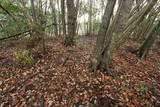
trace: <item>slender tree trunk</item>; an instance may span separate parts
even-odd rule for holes
[[[107,70],[109,69],[109,62],[112,54],[111,51],[113,47],[113,42],[114,38],[112,37],[116,36],[114,34],[114,29],[115,31],[117,24],[118,26],[117,22],[118,23],[121,16],[122,18],[122,11],[124,7],[123,8],[125,1],[126,0],[119,0],[119,6],[116,14],[108,30],[106,35],[109,35],[106,37],[105,44],[104,48],[102,52],[104,53],[102,60],[103,63],[106,64]],[[120,27],[122,27],[121,25]]]
[[[157,37],[158,32],[160,32],[160,21],[155,25],[153,25],[153,26],[149,33],[148,32],[148,37],[141,47],[140,48],[138,52],[139,55],[142,59],[147,55],[148,51],[151,47],[155,41],[156,39],[156,35]]]
[[[148,31],[152,28],[153,22],[154,24],[156,17],[157,19],[158,11],[157,13],[153,13],[155,14],[153,15],[152,11],[147,18],[136,28],[132,35],[134,35],[134,38],[137,40],[144,40],[148,33]]]
[[[78,35],[79,34],[80,24],[79,22],[77,25],[76,35]]]
[[[62,19],[63,31],[63,35],[66,36],[66,26],[65,13],[65,0],[61,0],[61,9]]]
[[[114,48],[117,43],[116,41],[124,37],[120,34],[124,31],[126,23],[129,18],[129,15],[132,8],[133,2],[133,0],[119,0],[118,3],[119,5],[118,10],[116,14],[112,24],[108,33],[108,35],[112,35],[111,39],[113,40],[110,40],[109,49],[107,50],[110,50],[106,53],[108,53],[107,57],[108,55],[108,63],[109,61],[109,60],[112,55]]]
[[[44,13],[45,15],[48,16],[46,15],[47,14],[47,4],[48,4],[48,1],[45,2],[45,12]],[[41,3],[41,8],[40,8],[42,11],[43,8]],[[42,3],[42,2],[41,2]]]
[[[58,22],[58,28],[59,34],[60,36],[62,32],[61,25],[61,13],[60,4],[60,0],[57,0],[58,12],[58,17],[59,15]]]
[[[30,46],[28,47],[33,47],[33,48],[37,46],[39,42],[40,36],[39,34],[38,36],[39,32],[39,28],[38,21],[37,12],[35,8],[34,0],[30,0],[31,4],[32,13],[32,17],[33,21],[31,23],[31,27],[33,30],[31,33],[32,37],[32,41],[29,43],[27,47]]]
[[[89,36],[93,35],[92,34],[92,6],[93,2],[94,1],[90,0],[89,3],[90,4],[89,9],[90,7],[89,12]]]
[[[132,7],[133,1],[131,0],[119,0],[118,3],[119,1],[119,5],[118,10],[115,17],[114,18],[111,24],[107,33],[108,36],[107,37],[105,42],[105,44],[106,42],[105,47],[103,51],[104,54],[102,59],[102,63],[105,64],[107,64],[103,66],[107,66],[107,69],[109,69],[109,62],[111,58],[112,54],[112,50],[114,47],[114,42],[113,42],[115,38],[120,38],[119,35],[119,33],[123,32],[124,30],[125,25]],[[111,74],[110,71],[109,73]]]
[[[32,12],[34,22],[37,23],[37,18],[36,15],[37,17],[36,12],[34,2],[34,0],[31,0]]]
[[[58,36],[58,31],[57,20],[56,11],[54,5],[53,0],[50,0],[50,5],[52,10],[53,16],[54,20],[53,18],[53,23],[56,23],[54,27],[54,32],[55,36]]]
[[[32,29],[31,36],[32,36],[32,40],[28,43],[26,48],[33,51],[32,49],[34,48],[34,49],[38,49],[38,51],[42,49],[42,50],[45,54],[45,38],[44,40],[45,32],[45,27],[44,29],[45,23],[45,19],[44,15],[37,12],[35,8],[34,1],[34,0],[29,1],[31,2],[32,16],[34,17],[30,18],[30,17],[28,13],[29,13],[26,9],[25,12],[28,19],[28,23],[29,23]],[[35,48],[36,47],[37,47],[39,48]],[[33,50],[35,51],[37,50]]]
[[[130,13],[129,18],[134,15],[137,10],[138,12],[140,8],[139,8],[142,3],[143,5],[143,0],[136,0],[136,5],[132,10]]]
[[[150,18],[148,23],[144,25],[142,32],[140,35],[140,38],[138,39],[145,39],[146,36],[149,30],[152,29],[152,25],[154,24],[155,20],[156,19],[158,14],[155,14],[154,16]]]
[[[113,52],[118,49],[121,45],[123,43],[128,39],[135,29],[145,18],[148,14],[153,8],[157,2],[159,0],[151,0],[153,1],[149,1],[148,4],[145,5],[140,11],[136,13],[131,17],[130,17],[125,26],[124,31],[120,34],[119,38],[120,36],[120,38],[114,40],[114,43],[116,43],[113,49],[112,48],[112,52]]]
[[[119,16],[117,17],[119,17],[117,23],[116,27],[114,31],[116,33],[122,33],[124,31],[125,25],[128,19],[129,19],[129,15],[132,8],[133,2],[133,0],[124,0],[123,4],[122,2],[122,7],[121,7]],[[119,1],[120,3],[120,0]]]
[[[76,28],[75,35],[78,35],[79,26],[77,20],[79,8],[80,5],[79,0],[76,0],[76,4],[75,7],[76,11],[75,16],[76,14],[75,19],[76,17],[75,21],[76,19],[75,23],[77,24],[75,24]]]

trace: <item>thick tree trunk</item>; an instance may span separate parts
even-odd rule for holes
[[[103,39],[102,41],[103,45],[101,46],[103,46],[100,53],[100,58],[99,56],[100,61],[98,60],[96,60],[92,61],[97,63],[96,66],[98,66],[93,68],[97,70],[97,68],[101,70],[102,71],[108,71],[108,72],[106,73],[111,74],[111,73],[107,70],[109,70],[109,64],[110,58],[112,54],[112,48],[114,48],[114,44],[116,43],[112,42],[115,38],[119,38],[119,35],[118,34],[124,31],[124,28],[130,12],[133,4],[133,1],[131,0],[119,0],[119,7],[116,15],[111,25],[107,25],[110,26],[106,34],[107,36],[105,38],[101,38]],[[98,47],[100,47],[99,45]]]
[[[104,56],[103,54],[102,63],[104,63],[100,66],[106,66],[108,71],[109,69],[109,63],[112,53],[111,55],[111,51],[113,47],[112,41],[113,39],[114,34],[113,36],[114,33],[113,33],[117,26],[117,25],[119,26],[117,27],[122,27],[118,29],[122,29],[118,31],[120,32],[123,28],[122,23],[123,22],[125,21],[119,22],[120,17],[124,16],[122,14],[123,11],[121,11],[125,8],[122,6],[126,6],[123,4],[125,4],[125,0],[119,0],[119,6],[116,14],[107,32],[107,36],[108,35],[105,41],[105,46],[102,52],[103,52]],[[118,24],[121,23],[121,26],[119,25]],[[109,71],[107,72],[110,74],[111,74]],[[103,65],[104,64],[106,65]]]
[[[154,42],[155,42],[156,38],[157,35],[160,30],[160,21],[155,25],[153,27],[148,34],[148,38],[146,40],[143,44],[138,51],[139,56],[143,59],[147,54],[149,49],[150,49]]]
[[[128,19],[129,14],[131,10],[133,3],[133,1],[131,0],[119,0],[118,3],[119,1],[119,6],[116,16],[115,16],[113,21],[112,22],[108,31],[107,34],[108,35],[105,42],[105,47],[103,51],[103,55],[104,53],[102,60],[102,64],[106,64],[104,65],[100,65],[102,66],[106,66],[108,70],[109,68],[109,62],[112,55],[112,51],[114,47],[114,44],[116,43],[113,42],[115,38],[120,38],[119,34],[124,31],[124,29],[126,22]],[[112,74],[109,72],[108,72],[108,73]]]
[[[68,14],[68,35],[66,35],[64,43],[65,46],[70,46],[75,44],[74,37],[75,37],[77,24],[76,25],[77,19],[77,10],[74,4],[74,0],[67,0],[67,4]]]
[[[100,29],[98,33],[96,44],[93,54],[93,58],[91,60],[91,71],[95,71],[94,72],[98,70],[103,71],[101,72],[106,71],[107,71],[107,68],[108,64],[106,60],[107,60],[105,55],[104,54],[106,50],[105,48],[104,50],[104,47],[105,43],[106,45],[105,40],[108,37],[105,37],[110,35],[106,35],[107,31],[109,27],[111,18],[113,14],[114,7],[116,2],[116,0],[108,0],[106,7],[105,12],[102,19],[102,23],[100,27]],[[104,58],[106,59],[103,59]]]

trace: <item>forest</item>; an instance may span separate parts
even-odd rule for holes
[[[160,107],[160,0],[0,0],[0,107]]]

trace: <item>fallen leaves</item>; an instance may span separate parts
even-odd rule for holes
[[[95,40],[90,38],[83,38],[79,41],[86,47],[83,50],[76,46],[70,47],[65,47],[60,44],[61,40],[57,38],[56,40],[47,41],[47,45],[51,48],[47,48],[48,53],[41,59],[36,63],[34,67],[30,68],[20,68],[16,66],[16,63],[12,55],[12,52],[22,49],[22,48],[15,47],[4,49],[6,48],[1,49],[0,53],[4,54],[2,55],[10,60],[3,59],[2,58],[0,64],[0,95],[0,103],[2,107],[8,106],[9,105],[21,107],[26,106],[42,106],[55,107],[81,105],[86,106],[93,105],[97,105],[101,106],[103,102],[103,104],[125,106],[137,106],[141,105],[143,106],[150,105],[154,106],[155,103],[160,104],[160,92],[155,90],[160,90],[160,60],[157,58],[160,58],[160,54],[155,50],[152,51],[152,56],[149,56],[146,60],[142,61],[134,54],[130,53],[126,50],[126,46],[132,46],[133,41],[127,43],[119,50],[113,56],[112,64],[111,69],[114,74],[114,77],[108,76],[100,72],[96,73],[88,72],[88,67],[90,62],[90,58]],[[141,82],[147,83],[147,86],[141,86]],[[8,66],[1,66],[8,62]],[[8,60],[9,61],[12,60],[12,64],[9,64]],[[11,92],[12,89],[16,89]],[[144,90],[146,91],[139,91]]]

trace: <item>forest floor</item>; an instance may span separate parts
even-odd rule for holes
[[[145,60],[140,60],[138,56],[128,51],[130,50],[128,49],[140,47],[140,43],[131,40],[126,42],[113,56],[110,70],[114,76],[108,76],[100,72],[94,73],[88,71],[90,61],[90,57],[92,54],[93,47],[95,43],[95,38],[91,37],[87,37],[78,39],[76,46],[69,47],[65,47],[61,44],[63,39],[62,37],[61,37],[46,41],[47,52],[46,55],[42,56],[32,68],[24,67],[20,67],[15,57],[14,53],[20,51],[24,50],[24,44],[20,43],[11,43],[0,45],[0,107],[8,107],[9,105],[21,107],[80,107],[100,107],[125,106],[131,107],[132,106],[138,107],[155,106],[160,106],[160,50],[156,49],[156,44],[149,52],[149,54]]]

